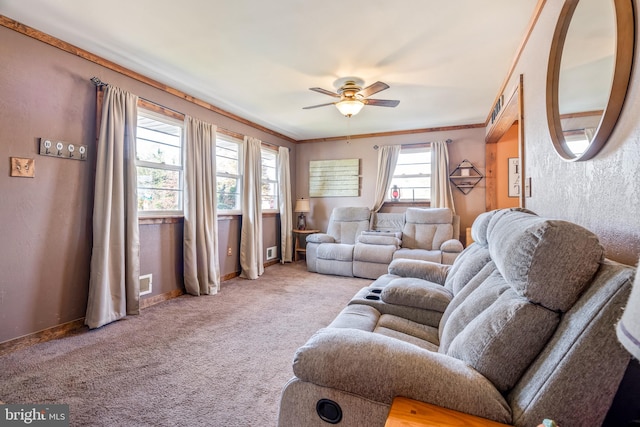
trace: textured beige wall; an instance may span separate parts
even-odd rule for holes
[[[525,200],[526,207],[541,215],[573,221],[595,232],[600,237],[609,258],[628,264],[636,264],[640,255],[640,72],[636,59],[627,98],[620,118],[605,148],[593,159],[585,162],[565,162],[554,152],[546,120],[545,94],[547,65],[553,33],[563,2],[559,0],[548,0],[504,94],[511,93],[520,74],[524,74],[524,119],[525,131],[526,175],[532,179],[532,197]],[[638,45],[634,57],[638,58]]]

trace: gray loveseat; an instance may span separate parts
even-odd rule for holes
[[[635,269],[603,259],[603,250],[594,234],[574,224],[541,218],[531,213],[517,210],[503,210],[483,214],[474,223],[472,231],[475,242],[462,253],[451,266],[421,261],[394,261],[390,267],[392,274],[380,278],[353,300],[328,327],[317,332],[295,355],[293,367],[295,377],[287,383],[281,397],[279,426],[326,426],[316,411],[330,417],[340,414],[340,426],[383,426],[393,397],[402,396],[517,426],[535,426],[545,418],[554,419],[561,426],[596,426],[602,423],[628,363],[629,355],[617,342],[614,326],[627,299]]]
[[[306,259],[308,271],[334,275],[364,277],[374,279],[386,272],[389,264],[394,258],[411,258],[451,264],[464,248],[458,240],[459,230],[459,217],[454,215],[449,208],[409,208],[403,213],[374,213],[372,217],[367,207],[340,207],[334,209],[329,220],[327,232],[308,235],[306,241]]]

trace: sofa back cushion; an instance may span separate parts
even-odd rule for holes
[[[532,303],[518,294],[502,277],[497,269],[472,292],[467,298],[455,305],[456,309],[449,313],[446,323],[441,330],[439,352],[466,362],[488,379],[502,392],[510,390],[542,349],[557,326],[561,314]],[[451,311],[449,306],[446,311]]]
[[[439,249],[444,242],[453,238],[453,215],[451,210],[447,208],[408,208],[405,213],[405,222],[403,230],[403,248],[432,250]]]
[[[371,230],[390,232],[396,232],[401,233],[404,226],[405,219],[404,218],[404,213],[382,213],[378,212],[372,214],[371,221]]]
[[[570,309],[591,280],[602,260],[603,250],[596,237],[587,230],[572,223],[543,219],[530,212],[519,210],[501,210],[482,218],[482,227],[486,226],[486,232],[477,233],[480,241],[469,248],[477,247],[476,251],[481,254],[482,235],[486,234],[490,260],[478,274],[456,294],[443,315],[440,325],[440,352],[464,361],[491,380],[498,389],[504,392],[512,388],[545,345],[557,327],[562,312]],[[449,274],[460,274],[461,268],[455,273],[455,262]],[[469,262],[463,254],[459,258],[461,262]]]
[[[328,226],[327,233],[333,237],[337,243],[354,244],[358,235],[369,228],[370,209],[366,207],[339,207],[333,209]]]
[[[595,235],[579,225],[559,220],[548,220],[522,211],[506,210],[498,213],[491,218],[488,228],[488,246],[493,260],[505,279],[518,294],[533,302],[553,310],[567,311],[574,303],[593,277],[603,259],[604,251]]]

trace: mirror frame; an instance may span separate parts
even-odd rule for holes
[[[635,35],[635,18],[633,0],[613,0],[616,20],[616,51],[614,73],[608,102],[593,138],[588,147],[581,155],[577,156],[569,149],[562,131],[558,99],[559,79],[562,54],[567,33],[574,12],[580,0],[566,0],[559,17],[552,41],[547,77],[546,107],[548,125],[553,145],[558,155],[565,161],[584,161],[592,158],[600,151],[607,141],[619,117],[626,95],[630,79],[634,53]]]

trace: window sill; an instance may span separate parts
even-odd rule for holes
[[[181,216],[160,216],[156,217],[150,216],[144,217],[139,217],[138,221],[139,225],[145,225],[168,224],[176,224],[183,223],[185,217]]]
[[[385,201],[383,205],[384,206],[389,206],[394,207],[392,206],[405,207],[410,207],[414,206],[421,207],[430,207],[431,205],[430,201]]]

